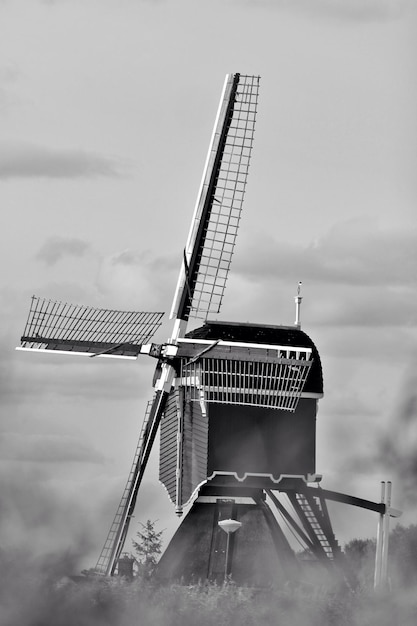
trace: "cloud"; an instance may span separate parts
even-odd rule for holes
[[[382,460],[390,469],[407,504],[417,505],[416,481],[417,477],[417,377],[416,372],[417,358],[414,352],[414,358],[405,372],[395,405],[391,412],[388,430],[380,444],[379,452]]]
[[[312,14],[323,15],[361,21],[381,20],[394,19],[404,13],[411,6],[413,6],[413,0],[245,0],[246,4],[257,6],[261,6],[305,11]],[[48,6],[52,6],[67,3],[71,0],[37,0],[42,4]],[[164,0],[140,0],[143,4],[161,4]],[[123,0],[127,4],[136,4],[138,0]],[[109,0],[109,2],[120,3],[121,0]],[[92,2],[97,2],[97,0],[92,0]],[[241,0],[237,1],[241,5]]]
[[[301,279],[310,281],[348,285],[385,285],[411,287],[417,286],[417,275],[415,271],[417,264],[417,229],[410,229],[406,231],[381,230],[375,220],[367,219],[353,219],[336,225],[324,236],[305,247],[270,237],[261,241],[256,237],[248,244],[245,256],[240,255],[232,269],[255,280],[280,275],[296,282]]]
[[[61,464],[76,463],[100,463],[104,462],[104,456],[81,439],[70,435],[46,434],[14,433],[10,432],[0,434],[0,446],[3,460],[14,460],[20,463],[57,463]]]
[[[169,259],[166,257],[154,257],[152,253],[148,250],[142,251],[128,249],[115,254],[111,257],[110,261],[112,265],[147,267],[151,272],[162,271],[166,271],[172,268],[172,263],[173,259]]]
[[[112,257],[111,262],[114,265],[136,266],[143,265],[145,261],[145,255],[139,253],[134,251],[126,250]]]
[[[101,293],[105,294],[107,298],[119,303],[122,308],[131,308],[132,306],[138,310],[152,310],[165,311],[170,305],[176,282],[176,278],[178,271],[178,255],[173,258],[166,256],[156,256],[149,250],[141,251],[126,249],[102,260],[97,280],[97,285]]]
[[[290,0],[248,0],[251,5],[263,6],[267,8],[282,9],[305,12],[314,17],[327,17],[342,20],[348,20],[354,22],[383,22],[399,18],[406,14],[416,6],[415,0]]]
[[[10,84],[16,82],[20,75],[20,71],[15,64],[11,63],[7,63],[9,64],[4,64],[0,66],[0,84]]]
[[[408,328],[417,327],[417,311],[414,305],[416,294],[415,289],[401,288],[397,289],[387,286],[376,285],[372,287],[359,285],[322,290],[322,287],[315,286],[314,299],[309,302],[308,318],[311,323],[319,325],[367,327],[367,328],[400,326],[404,327],[403,332]],[[383,339],[390,348],[395,348],[395,342],[401,341],[397,331],[395,338],[389,336]]]
[[[253,234],[251,239],[243,237],[239,245],[226,292],[225,305],[228,317],[241,316],[244,309],[247,319],[263,318],[264,323],[287,323],[293,319],[293,299],[299,279],[303,281],[302,293],[303,299],[301,314],[302,323],[315,326],[381,328],[389,335],[388,328],[397,327],[395,340],[400,340],[400,333],[409,334],[417,325],[417,311],[414,305],[417,289],[417,229],[399,230],[381,229],[374,220],[355,219],[338,224],[318,239],[308,244],[291,243],[278,235]],[[394,347],[388,335],[384,340],[384,345]],[[375,334],[368,330],[368,338]],[[349,352],[351,343],[345,342]]]
[[[8,180],[14,178],[45,178],[60,179],[106,177],[115,177],[120,175],[119,164],[116,160],[105,157],[92,152],[74,149],[55,149],[27,143],[1,143],[0,148],[0,179]]]
[[[346,415],[335,406],[334,398],[330,403],[332,418],[343,417],[327,436],[326,444],[329,449],[338,450],[338,442],[343,441],[343,446],[349,453],[345,455],[338,453],[340,469],[346,477],[356,475],[358,479],[375,474],[388,475],[395,485],[396,501],[408,511],[414,511],[417,504],[417,495],[415,487],[417,475],[417,395],[416,357],[415,353],[406,370],[394,385],[398,390],[386,409],[388,419],[378,414],[372,423],[369,418],[372,414],[368,413],[350,397],[346,397],[345,405],[347,409]],[[393,381],[389,380],[386,384],[393,385]]]
[[[16,97],[11,90],[11,89],[17,81],[20,76],[20,72],[14,64],[8,63],[10,64],[4,64],[0,66],[0,112],[7,112],[16,100]]]
[[[83,484],[71,483],[71,477],[66,481],[55,482],[38,473],[32,464],[12,464],[1,461],[2,476],[0,482],[1,491],[0,500],[0,542],[2,546],[19,546],[36,554],[44,554],[52,550],[75,548],[82,541],[84,549],[93,546],[95,542],[93,516],[81,498],[77,499],[74,489],[83,489]]]
[[[41,261],[50,266],[54,265],[63,258],[68,257],[83,257],[90,249],[90,244],[80,239],[55,236],[48,239],[46,241],[38,252],[36,258]]]

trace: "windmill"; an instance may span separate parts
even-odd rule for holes
[[[173,328],[169,341],[163,345],[150,342],[164,314],[156,312],[125,312],[70,305],[33,297],[20,349],[62,352],[92,357],[136,358],[142,353],[157,359],[154,397],[148,404],[128,480],[95,570],[100,574],[112,575],[117,569],[152,446],[160,429],[160,477],[179,516],[186,505],[193,504],[161,559],[156,574],[162,579],[219,579],[231,573],[239,583],[262,584],[278,575],[285,580],[298,575],[300,564],[282,527],[286,526],[325,569],[331,571],[342,556],[327,513],[326,499],[335,499],[386,514],[389,509],[384,503],[371,503],[320,489],[315,464],[315,430],[318,401],[323,395],[322,369],[317,348],[300,327],[300,284],[296,299],[296,324],[287,327],[208,321],[208,316],[219,314],[236,240],[252,150],[259,89],[259,77],[234,74],[226,76],[186,246],[184,250],[171,313]],[[186,333],[189,318],[203,319],[203,325]],[[232,526],[238,531],[226,536],[224,522],[232,518],[238,523]]]

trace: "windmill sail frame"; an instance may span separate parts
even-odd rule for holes
[[[102,356],[122,358],[137,358],[142,346],[148,343],[159,327],[164,313],[158,312],[140,312],[113,310],[70,304],[32,296],[30,309],[19,349],[34,351],[53,351],[58,353],[91,356]]]
[[[175,294],[170,316],[182,320],[188,320],[189,316],[206,318],[208,313],[218,313],[221,305],[235,244],[241,213],[252,149],[256,116],[260,77],[237,74],[228,74],[225,81],[200,187]]]

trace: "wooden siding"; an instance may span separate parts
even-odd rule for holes
[[[208,417],[203,417],[199,403],[187,400],[184,405],[183,446],[183,460],[182,483],[181,503],[184,504],[189,500],[193,492],[198,485],[207,478],[208,429]]]
[[[161,423],[160,440],[160,455],[159,478],[166,489],[172,502],[175,504],[176,500],[176,476],[177,454],[178,411],[179,390],[175,390],[169,396]]]

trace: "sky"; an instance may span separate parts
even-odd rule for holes
[[[31,295],[113,309],[167,311],[166,320],[155,340],[164,341],[172,332],[168,316],[225,74],[232,72],[261,75],[257,128],[240,230],[220,320],[275,324],[294,324],[294,298],[299,280],[303,282],[301,324],[321,352],[326,396],[320,401],[317,425],[317,471],[323,475],[323,487],[378,501],[381,480],[393,480],[394,505],[404,510],[403,523],[416,523],[417,425],[416,248],[417,154],[417,1],[411,0],[107,0],[0,0],[0,534],[0,546],[31,547],[38,555],[60,549],[79,551],[81,567],[95,565],[128,475],[151,386],[154,362],[144,359],[131,362],[15,352],[25,323]],[[140,492],[131,535],[147,518],[158,521],[167,541],[179,523],[157,474],[158,452],[155,448]],[[354,536],[374,536],[377,520],[372,513],[331,506],[335,532],[342,544]]]

